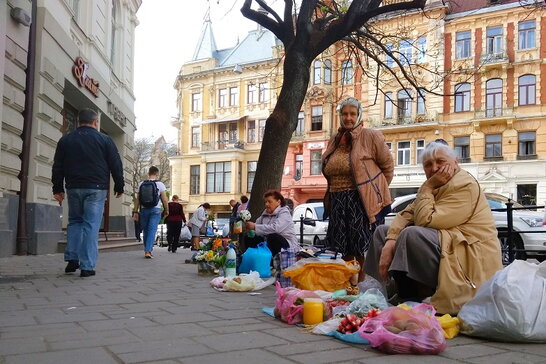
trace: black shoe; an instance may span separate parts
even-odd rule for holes
[[[176,253],[176,250],[174,249],[170,251],[173,253]]]
[[[78,270],[80,266],[78,261],[76,260],[69,260],[67,265],[65,269],[65,273],[71,273],[76,272],[77,268]]]
[[[85,277],[94,276],[96,274],[94,270],[81,270],[80,277]]]
[[[172,250],[170,244],[168,247],[168,252],[172,252],[170,251]]]

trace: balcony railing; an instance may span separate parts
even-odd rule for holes
[[[245,144],[244,141],[238,140],[228,140],[226,141],[204,142],[202,144],[201,150],[204,151],[227,150],[240,149],[244,149]]]
[[[504,62],[508,60],[508,57],[506,52],[497,52],[493,53],[484,53],[481,57],[481,63],[484,64],[500,63]]]

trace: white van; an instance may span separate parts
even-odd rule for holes
[[[309,245],[326,245],[326,235],[328,227],[328,220],[323,220],[324,207],[322,202],[317,202],[313,203],[306,203],[298,205],[294,208],[293,217],[295,232],[299,242],[300,238],[301,228],[301,216],[303,216],[303,243]]]

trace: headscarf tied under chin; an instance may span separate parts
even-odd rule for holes
[[[339,144],[346,147],[350,149],[352,144],[352,138],[350,132],[361,123],[363,114],[363,110],[361,104],[357,99],[352,97],[348,97],[339,105],[338,110],[340,117],[340,121],[341,125],[338,130],[339,139]],[[351,129],[347,128],[343,125],[342,111],[345,106],[351,106],[356,107],[358,112],[357,119]]]

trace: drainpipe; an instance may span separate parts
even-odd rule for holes
[[[26,208],[28,185],[28,176],[30,157],[30,151],[32,124],[35,72],[35,59],[36,37],[37,31],[36,27],[37,9],[37,0],[32,0],[31,21],[29,32],[25,92],[25,108],[23,112],[24,117],[22,138],[22,153],[20,154],[21,162],[21,170],[19,174],[20,186],[16,245],[16,251],[17,255],[28,255],[28,238]]]

